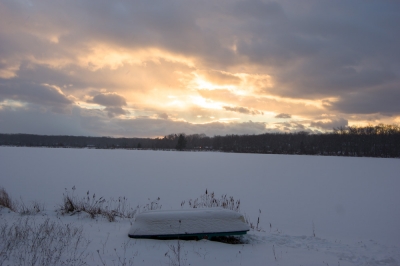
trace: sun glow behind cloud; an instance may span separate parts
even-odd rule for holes
[[[191,102],[192,103],[202,108],[218,110],[222,110],[222,103],[218,103],[210,100],[208,100],[200,96],[190,96]]]
[[[195,90],[207,90],[224,89],[233,90],[237,89],[237,87],[233,85],[227,84],[222,84],[224,85],[219,84],[215,84],[200,76],[196,73],[193,73],[194,77],[190,83],[188,85],[194,89]]]
[[[83,67],[88,67],[90,70],[95,71],[104,68],[108,68],[112,70],[115,70],[126,65],[140,65],[146,67],[147,63],[151,62],[159,64],[161,59],[168,62],[183,64],[192,68],[194,65],[191,59],[186,57],[182,56],[154,47],[131,49],[122,48],[99,44],[90,45],[88,53],[84,54],[79,57],[79,64]]]
[[[72,2],[63,0],[56,3],[10,1],[0,2],[0,99],[2,114],[9,115],[5,110],[11,109],[22,117],[25,110],[37,112],[37,118],[42,117],[43,128],[52,126],[46,121],[51,114],[67,121],[74,115],[79,116],[74,121],[91,120],[76,126],[98,134],[134,134],[138,124],[150,130],[148,136],[160,135],[178,130],[201,133],[220,134],[236,132],[261,133],[268,129],[288,132],[301,130],[324,131],[338,125],[374,123],[399,123],[398,58],[396,53],[399,42],[395,27],[385,24],[380,16],[398,21],[398,16],[392,12],[400,7],[394,3],[368,3],[369,9],[357,9],[343,1],[337,2],[337,11],[326,14],[326,20],[309,14],[323,14],[333,3],[307,2],[307,8],[299,8],[294,2],[234,1],[207,1],[194,8],[192,2],[153,3],[149,2]],[[352,10],[354,16],[342,27],[343,10]],[[377,9],[383,12],[373,16],[367,11]],[[112,97],[121,99],[119,103],[112,103]]]

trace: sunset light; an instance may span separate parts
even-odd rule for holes
[[[339,5],[336,10],[325,14],[331,4],[321,11],[318,2],[307,2],[300,8],[294,3],[284,1],[277,3],[261,1],[251,1],[244,6],[242,1],[205,3],[200,7],[192,8],[190,3],[172,5],[148,3],[125,2],[96,4],[95,10],[85,3],[25,1],[0,1],[0,122],[1,132],[44,134],[48,131],[64,134],[62,129],[55,128],[48,118],[66,122],[71,133],[152,137],[169,134],[173,132],[221,134],[219,123],[231,123],[233,131],[225,134],[252,132],[256,134],[272,131],[279,132],[296,132],[300,130],[315,133],[326,132],[340,126],[388,123],[400,123],[400,111],[398,102],[400,98],[397,50],[399,39],[393,23],[384,23],[380,16],[394,22],[399,18],[392,13],[394,3],[385,3],[377,8],[383,12],[373,17],[369,12],[379,3],[367,3],[372,7],[364,9]],[[17,126],[9,121],[23,121],[26,115],[34,115],[38,127],[33,129],[23,124]],[[138,119],[147,120],[149,126],[161,122],[163,126],[148,127],[150,131],[138,130]],[[355,13],[341,30],[343,10]],[[105,126],[118,124],[118,129]],[[186,121],[184,126],[176,121]]]

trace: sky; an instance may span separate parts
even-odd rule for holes
[[[311,133],[325,132],[341,126],[388,124],[400,124],[400,1],[336,1],[304,0],[299,1],[225,0],[158,0],[144,1],[132,0],[110,1],[86,0],[77,1],[65,0],[0,0],[0,133],[16,133],[129,137],[159,137],[174,133],[217,135],[307,131]]]

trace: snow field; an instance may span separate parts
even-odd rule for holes
[[[131,225],[131,219],[120,219],[111,223],[101,217],[93,219],[84,214],[68,215],[61,216],[54,211],[62,202],[62,195],[66,188],[77,187],[77,195],[84,196],[87,190],[100,196],[117,198],[121,196],[127,196],[132,206],[143,205],[160,196],[163,210],[179,208],[181,201],[195,198],[203,194],[206,188],[218,195],[227,194],[241,200],[241,209],[254,223],[261,208],[260,225],[266,232],[250,232],[246,237],[248,244],[232,245],[208,241],[181,241],[181,265],[400,265],[400,231],[397,227],[400,223],[399,161],[395,159],[384,159],[243,154],[108,150],[55,149],[0,147],[0,183],[13,198],[28,202],[36,200],[45,204],[46,211],[32,217],[37,224],[47,219],[82,227],[84,236],[90,241],[86,258],[89,265],[139,265],[173,265],[176,261],[173,256],[173,247],[177,247],[177,241],[141,240],[128,239],[127,234]],[[0,213],[0,221],[8,221],[9,225],[22,217],[3,209]]]

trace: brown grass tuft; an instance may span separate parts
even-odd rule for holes
[[[92,219],[99,215],[107,218],[111,222],[115,221],[116,217],[125,218],[133,218],[136,213],[138,208],[130,208],[127,202],[127,197],[120,197],[117,199],[112,198],[106,201],[103,197],[97,199],[95,193],[92,196],[88,190],[85,197],[79,198],[74,194],[75,190],[75,186],[73,186],[71,194],[66,188],[66,192],[63,195],[63,203],[60,208],[62,214],[68,214],[73,215],[80,212],[85,212],[89,214]]]
[[[0,187],[0,206],[7,208],[8,208],[13,211],[16,211],[16,207],[13,201],[9,195],[3,187]]]

